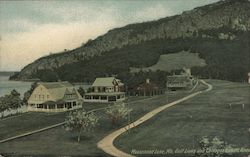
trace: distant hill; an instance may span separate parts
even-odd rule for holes
[[[128,25],[124,27],[111,30],[107,33],[93,40],[91,40],[82,46],[73,50],[44,57],[37,60],[23,68],[20,73],[14,75],[10,78],[14,80],[37,78],[47,81],[66,80],[74,82],[87,81],[92,81],[95,77],[116,74],[120,76],[126,76],[130,71],[130,67],[139,68],[147,68],[157,64],[161,55],[173,54],[184,50],[196,54],[205,61],[206,65],[201,67],[197,66],[193,67],[190,60],[190,65],[194,74],[201,77],[208,78],[222,79],[234,81],[243,81],[247,79],[247,74],[250,70],[250,52],[249,48],[250,24],[250,4],[249,0],[224,0],[219,2],[196,8],[192,10],[183,12],[182,14],[153,21]],[[186,58],[182,57],[180,61]]]

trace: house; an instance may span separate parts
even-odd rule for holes
[[[122,80],[117,79],[114,77],[107,77],[103,78],[96,78],[93,84],[92,85],[90,93],[86,93],[84,97],[84,102],[99,102],[103,103],[112,102],[116,102],[125,100],[124,84],[120,81]]]
[[[73,86],[73,85],[68,82],[39,82],[37,87],[35,88],[30,97],[28,101],[28,111],[32,111],[53,112],[60,112],[74,109],[81,108],[82,106],[83,99],[76,89]]]
[[[159,86],[152,82],[150,82],[150,79],[146,79],[146,81],[145,82],[141,84],[136,87],[135,88],[130,94],[136,96],[152,96],[157,95],[164,94],[164,92],[165,90],[159,87]]]
[[[171,76],[167,76],[167,88],[171,90],[182,89],[183,89],[193,86],[194,79],[191,73],[191,69],[183,67],[182,72],[178,75],[175,74]]]
[[[186,75],[180,74],[182,75],[177,75],[167,76],[167,88],[173,90],[180,89],[184,89],[189,87],[193,85],[193,77],[188,75]]]

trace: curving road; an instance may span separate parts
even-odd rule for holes
[[[195,96],[204,92],[208,92],[208,91],[212,90],[213,86],[207,83],[203,80],[200,82],[208,86],[208,88],[207,89],[203,91],[199,91],[184,97],[171,103],[166,104],[151,111],[134,122],[131,123],[124,127],[117,130],[103,138],[102,140],[97,143],[97,147],[101,149],[108,154],[118,157],[134,157],[133,155],[123,152],[115,147],[113,144],[113,141],[119,136],[123,133],[130,129],[135,127],[148,120],[160,112],[172,106],[182,102],[191,98]]]

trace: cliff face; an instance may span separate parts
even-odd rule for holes
[[[106,34],[88,42],[83,46],[71,51],[55,54],[41,58],[26,66],[21,71],[14,79],[23,79],[32,78],[32,76],[37,70],[46,69],[56,69],[64,65],[89,59],[95,56],[105,55],[105,53],[113,50],[122,48],[131,45],[137,45],[143,42],[158,39],[167,39],[169,40],[179,38],[193,38],[194,34],[198,34],[200,30],[207,30],[220,28],[226,26],[235,30],[250,31],[250,4],[249,0],[225,0],[213,4],[193,9],[193,10],[184,12],[180,15],[165,18],[155,21],[128,25],[124,27],[111,30]],[[217,38],[234,40],[234,34],[223,33],[219,34]]]

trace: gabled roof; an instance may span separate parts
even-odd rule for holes
[[[103,78],[96,78],[93,84],[91,85],[94,87],[99,86],[100,88],[100,86],[104,87],[109,86],[114,86],[114,81],[116,81],[114,77],[107,77]]]
[[[41,82],[37,83],[40,84],[44,86],[44,87],[48,89],[57,88],[74,87],[73,86],[73,85],[66,81],[62,82]]]
[[[119,86],[123,86],[124,85],[121,81],[120,79],[115,79]]]
[[[44,86],[48,91],[53,98],[54,99],[57,101],[58,100],[60,100],[64,98],[65,94],[76,94],[78,99],[82,99],[81,98],[80,94],[76,91],[72,84],[71,84],[68,82],[40,82],[37,84]]]
[[[185,75],[174,75],[172,76],[168,76],[167,78],[167,82],[168,84],[175,83],[181,83],[189,81],[189,76]]]

